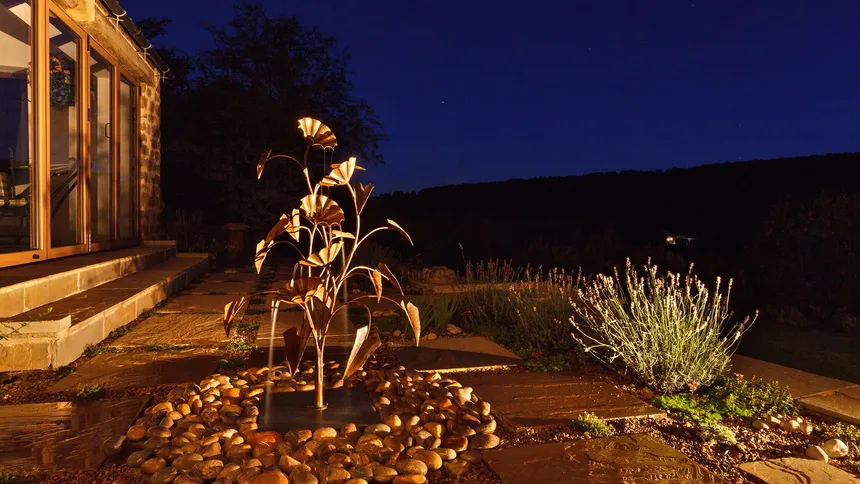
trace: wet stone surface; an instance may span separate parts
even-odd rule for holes
[[[680,452],[646,435],[624,436],[581,440],[568,443],[543,444],[494,450],[484,452],[484,459],[490,468],[497,473],[504,484],[541,484],[592,483],[609,484],[657,482],[671,482],[677,484],[712,483],[725,482],[697,464]]]
[[[593,413],[602,419],[611,419],[666,415],[662,411],[605,382],[596,381],[569,373],[526,373],[491,375],[471,375],[462,377],[460,382],[472,386],[480,397],[492,403],[501,421],[512,427],[564,424],[585,412]]]
[[[332,427],[337,428],[350,423],[362,426],[380,423],[381,419],[374,408],[366,390],[362,385],[352,388],[329,389],[325,393],[325,402],[328,408],[322,411],[313,408],[313,391],[287,392],[266,392],[260,402],[259,430],[274,430],[282,433],[292,429],[303,428],[314,430],[324,427]]]
[[[125,432],[147,405],[148,398],[118,400],[102,400],[80,404],[68,402],[0,406],[0,470],[32,471],[38,467],[40,471],[71,468],[76,469],[97,469],[106,457],[101,448],[104,442]]]
[[[154,351],[97,355],[77,368],[74,372],[52,385],[48,391],[57,392],[71,390],[83,385],[99,385],[106,388],[144,387],[171,384],[193,382],[210,373],[216,369],[220,356],[212,351],[199,349]]]

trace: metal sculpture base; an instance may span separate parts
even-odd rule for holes
[[[259,429],[277,431],[282,433],[291,430],[307,429],[312,430],[323,427],[332,427],[338,430],[343,424],[352,423],[360,426],[380,423],[381,419],[376,411],[366,390],[363,386],[352,388],[326,389],[325,394],[326,405],[322,410],[314,405],[314,391],[300,392],[266,392],[262,397],[260,404]]]

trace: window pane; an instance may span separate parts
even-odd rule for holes
[[[119,239],[129,239],[136,236],[137,218],[136,200],[137,196],[137,141],[135,121],[136,113],[136,88],[124,78],[120,84],[119,103],[120,131],[118,176],[119,180],[118,211]]]
[[[111,130],[113,126],[112,119],[112,72],[111,65],[97,53],[91,50],[90,55],[90,109],[89,113],[90,133],[90,143],[89,147],[90,165],[89,193],[91,212],[91,242],[111,241],[112,236],[112,149]]]
[[[77,61],[80,41],[76,34],[52,14],[49,23],[49,92],[50,114],[49,124],[50,138],[50,162],[51,218],[51,242],[53,247],[72,245],[82,243],[82,211],[80,179],[81,175],[80,158],[79,100],[77,80]]]
[[[33,112],[31,76],[31,39],[32,9],[29,1],[17,2],[0,2],[0,254],[37,248],[34,202],[39,197],[34,197],[34,185],[36,177],[32,146],[33,132]]]

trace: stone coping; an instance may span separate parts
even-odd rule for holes
[[[208,269],[208,256],[176,257],[154,268],[141,270],[130,275],[36,309],[7,321],[18,321],[27,322],[27,333],[13,335],[0,341],[0,371],[11,371],[55,368],[72,362],[83,354],[86,346],[99,343],[112,331],[134,320],[144,311],[152,308],[170,295],[177,292]]]
[[[471,337],[443,338],[432,340],[422,339],[417,347],[411,342],[398,342],[395,347],[395,351],[398,357],[405,366],[421,371],[429,371],[448,372],[475,369],[505,368],[522,364],[522,360],[518,356],[499,345],[484,337],[478,336]]]
[[[175,246],[144,246],[75,256],[9,268],[0,270],[0,317],[11,317],[90,289],[94,287],[167,261],[176,255]]]

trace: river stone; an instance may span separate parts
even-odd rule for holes
[[[834,459],[846,457],[849,453],[849,449],[846,444],[842,441],[838,439],[831,439],[821,444],[820,448],[826,453],[829,458]]]
[[[153,474],[149,481],[152,484],[167,484],[171,483],[175,479],[178,474],[177,470],[172,467],[166,467],[161,469],[160,469]]]
[[[227,463],[217,477],[219,479],[230,479],[231,481],[235,481],[242,470],[241,466],[235,463]]]
[[[152,451],[148,450],[141,450],[131,453],[126,460],[126,464],[131,467],[140,467],[141,464],[152,456]]]
[[[500,444],[500,439],[496,435],[492,434],[479,434],[473,438],[468,446],[470,450],[478,450],[491,449],[496,447]]]
[[[805,455],[812,459],[822,461],[826,464],[830,459],[827,453],[819,446],[811,446],[806,449]]]
[[[346,469],[338,467],[334,467],[329,470],[325,482],[328,484],[343,484],[348,481],[352,477]]]
[[[368,465],[356,465],[350,469],[350,473],[352,478],[357,479],[363,479],[368,481],[373,479],[373,469]]]
[[[360,478],[353,478],[346,482],[345,484],[368,484],[368,481],[364,479]]]
[[[455,460],[443,463],[447,472],[453,476],[458,479],[467,471],[470,465],[469,463],[461,459],[455,459]]]
[[[110,456],[114,456],[120,453],[127,438],[124,434],[107,439],[101,446],[101,450],[105,455]]]
[[[237,484],[253,484],[255,480],[259,475],[261,473],[261,469],[257,467],[252,467],[254,468],[245,469],[240,472],[235,479]]]
[[[397,471],[393,468],[383,465],[373,468],[373,473],[374,479],[378,482],[382,483],[386,483],[392,481],[395,476],[397,476]]]
[[[380,423],[381,424],[377,424],[371,425],[366,428],[364,432],[366,434],[373,434],[381,438],[386,436],[391,433],[391,429],[388,425]]]
[[[418,450],[411,456],[415,459],[419,460],[425,464],[429,470],[437,470],[441,468],[443,464],[443,460],[439,454],[433,451],[429,450]]]
[[[153,474],[162,468],[166,467],[166,459],[159,457],[155,457],[145,460],[140,466],[142,472],[146,474]]]
[[[272,471],[267,471],[260,474],[253,480],[253,484],[289,484],[289,480],[287,476],[281,472],[277,470],[270,470]]]
[[[192,474],[197,475],[206,479],[214,479],[223,471],[224,463],[217,459],[210,459],[196,464],[192,467],[191,472]]]
[[[321,441],[336,438],[338,435],[337,430],[331,427],[323,427],[318,429],[313,432],[312,439],[316,441]]]
[[[173,484],[203,484],[204,480],[201,477],[188,474],[179,474],[173,482]]]
[[[146,436],[146,427],[142,425],[135,425],[130,427],[126,433],[128,440],[135,442],[143,440]]]
[[[457,453],[453,449],[447,448],[437,448],[432,450],[437,453],[441,457],[443,461],[448,461],[453,460],[457,457]]]
[[[425,463],[417,459],[405,459],[397,462],[395,466],[399,474],[412,474],[427,475],[428,467]]]
[[[470,463],[480,463],[483,459],[482,452],[478,450],[470,450],[460,454],[459,457],[463,460]]]
[[[427,482],[427,478],[422,475],[414,474],[412,475],[406,475],[396,476],[393,481],[393,484],[424,484]]]
[[[291,473],[289,477],[290,484],[318,484],[319,480],[313,473],[306,471],[302,470],[298,470],[298,471]]]

